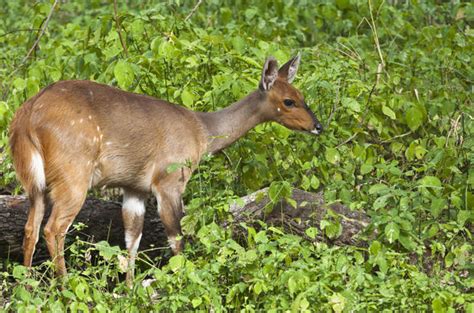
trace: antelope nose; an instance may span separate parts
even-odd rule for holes
[[[314,128],[311,132],[312,133],[318,135],[323,131],[323,126],[318,122],[316,122]]]

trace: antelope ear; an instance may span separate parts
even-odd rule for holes
[[[278,64],[275,58],[273,57],[268,57],[264,65],[261,78],[259,85],[259,87],[262,91],[266,91],[270,90],[278,76]]]
[[[294,79],[298,70],[299,65],[300,63],[301,55],[299,52],[296,56],[291,59],[280,68],[278,72],[278,76],[284,79],[289,83],[291,83]]]

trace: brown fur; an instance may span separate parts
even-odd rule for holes
[[[53,84],[28,101],[17,112],[10,127],[10,145],[17,175],[30,197],[31,205],[25,230],[24,249],[24,266],[31,266],[34,247],[38,239],[39,226],[44,214],[44,200],[47,192],[54,207],[44,231],[49,251],[55,263],[57,273],[61,275],[67,273],[63,255],[65,234],[82,206],[88,189],[95,186],[121,187],[134,200],[124,206],[123,214],[131,267],[133,267],[136,250],[142,232],[144,212],[140,209],[148,194],[152,191],[158,199],[160,216],[175,253],[182,250],[182,241],[174,239],[181,234],[180,223],[183,213],[181,196],[191,175],[205,152],[213,153],[227,146],[239,138],[256,125],[265,121],[276,121],[290,128],[311,131],[318,122],[307,107],[300,92],[290,85],[285,79],[292,60],[283,67],[277,79],[275,72],[276,61],[267,61],[269,74],[264,73],[267,86],[275,86],[266,92],[257,91],[224,110],[210,113],[194,112],[164,101],[88,81],[64,81]],[[32,165],[32,157],[34,153],[39,155],[44,165],[45,187],[41,187]],[[292,110],[281,103],[287,98],[294,99],[297,104]],[[168,168],[173,162],[185,165],[169,173]],[[126,277],[130,284],[133,273],[131,268]]]

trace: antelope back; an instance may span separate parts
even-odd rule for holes
[[[72,170],[90,173],[89,186],[102,185],[126,187],[149,192],[151,178],[164,174],[170,163],[190,162],[197,164],[206,146],[206,138],[200,123],[191,111],[150,97],[122,91],[118,89],[88,81],[64,81],[51,85],[44,90],[35,99],[24,104],[18,111],[11,128],[12,148],[14,160],[21,160],[16,142],[35,141],[35,151],[39,153],[44,164],[46,182],[60,185],[65,167],[71,165]],[[32,176],[30,169],[24,169],[20,166],[16,168],[20,178]]]

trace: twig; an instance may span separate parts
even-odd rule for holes
[[[196,11],[201,4],[202,2],[202,0],[198,0],[198,1],[191,11],[190,12],[186,17],[184,20],[185,21],[189,20]]]
[[[407,132],[403,134],[397,135],[388,139],[382,141],[379,143],[383,143],[382,144],[390,142],[396,139],[405,137],[406,136],[411,134],[412,132],[410,131],[408,132]]]
[[[123,48],[125,54],[128,58],[128,50],[125,42],[122,36],[120,23],[118,15],[117,2],[118,1],[114,0],[114,17],[116,24],[117,32],[119,36],[119,39]]]
[[[376,45],[377,51],[379,55],[381,62],[382,66],[385,67],[385,64],[381,51],[378,37],[377,30],[375,24],[373,15],[372,11],[372,7],[371,0],[368,0],[370,14],[372,27],[371,26],[374,36],[374,40]]]
[[[355,57],[353,56],[349,56],[353,59],[360,61],[362,60],[361,56],[358,54],[356,50],[352,47],[352,49],[349,47],[345,45],[341,42],[336,42],[347,50],[351,52],[351,53],[356,56]]]
[[[451,127],[447,135],[445,143],[445,147],[448,147],[449,141],[449,139],[451,136],[456,137],[458,133],[459,129],[459,121],[460,121],[463,114],[461,114],[456,118],[458,119],[451,119]]]
[[[328,128],[332,120],[334,114],[337,109],[337,105],[339,104],[340,100],[339,94],[340,86],[340,78],[337,83],[336,93],[335,97],[335,101],[334,101],[332,109],[328,118],[328,119],[327,123],[326,128]]]
[[[29,29],[18,29],[6,32],[0,35],[0,39],[2,37],[4,37],[11,34],[19,32],[28,32],[39,31],[40,29],[31,28]]]
[[[58,0],[55,0],[45,21],[43,25],[39,34],[38,35],[36,40],[30,49],[27,54],[23,59],[21,63],[21,64],[25,63],[32,53],[36,48],[38,44],[45,32],[53,13],[56,6],[58,2]]]
[[[356,132],[343,142],[337,145],[336,148],[340,148],[339,147],[344,145],[348,143],[354,139],[359,133],[360,132]]]

